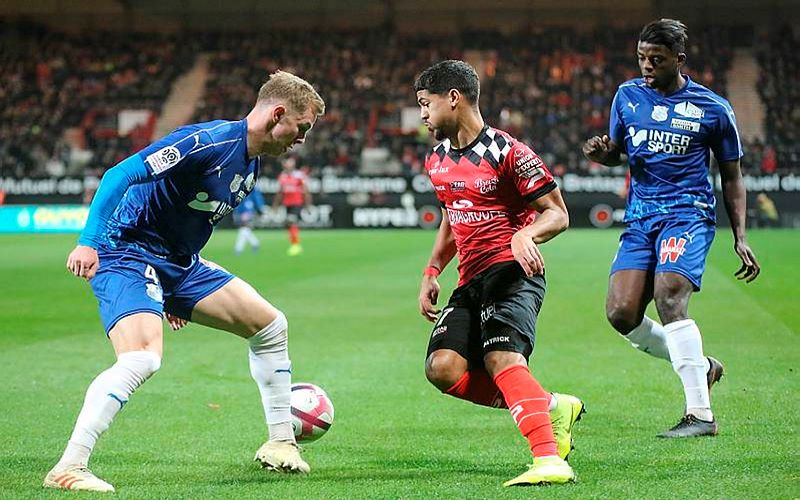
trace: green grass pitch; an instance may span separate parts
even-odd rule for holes
[[[800,494],[800,403],[797,397],[800,318],[798,250],[800,231],[753,231],[749,238],[763,265],[762,277],[747,286],[732,277],[738,266],[728,229],[720,229],[708,262],[703,291],[692,299],[690,311],[704,333],[705,351],[726,363],[727,377],[712,392],[721,434],[715,438],[673,441],[656,440],[655,434],[673,425],[681,415],[683,394],[670,365],[634,350],[611,330],[603,315],[608,266],[616,248],[617,231],[571,230],[543,247],[548,271],[548,288],[531,369],[547,389],[579,395],[587,403],[588,413],[576,428],[576,448],[570,460],[578,475],[577,484],[536,489],[503,489],[500,483],[522,472],[531,457],[506,411],[482,408],[441,395],[424,380],[423,363],[430,327],[417,313],[418,284],[435,232],[413,231],[305,231],[303,256],[288,258],[283,231],[261,232],[262,251],[237,257],[232,254],[233,231],[220,231],[203,253],[248,281],[288,314],[294,380],[317,383],[328,391],[336,407],[336,419],[329,433],[304,451],[313,473],[305,477],[269,474],[257,468],[251,458],[266,436],[257,390],[249,375],[245,344],[234,336],[192,325],[179,332],[165,332],[165,357],[161,371],[138,391],[95,448],[92,470],[116,486],[118,498],[525,498],[797,498]],[[0,236],[0,498],[67,497],[70,493],[41,490],[42,477],[57,460],[70,433],[89,381],[114,361],[87,284],[68,275],[63,264],[76,239],[73,235]],[[447,297],[456,277],[453,265],[441,279]]]

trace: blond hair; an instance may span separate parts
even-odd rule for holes
[[[284,71],[277,71],[269,76],[268,80],[262,85],[258,93],[257,103],[273,100],[278,100],[287,104],[293,111],[301,113],[311,107],[317,116],[322,115],[325,110],[325,102],[309,82],[291,73]]]

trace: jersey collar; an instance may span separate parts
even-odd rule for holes
[[[646,89],[645,90],[658,98],[663,99],[667,99],[678,95],[688,90],[692,86],[696,85],[687,74],[682,74],[686,81],[686,83],[680,88],[670,94],[663,95],[648,86],[642,82],[642,86]]]
[[[485,124],[479,133],[473,141],[467,145],[461,148],[456,148],[452,147],[452,143],[450,143],[450,151],[457,155],[461,155],[467,152],[473,148],[481,139],[486,133],[489,128],[488,124]]]

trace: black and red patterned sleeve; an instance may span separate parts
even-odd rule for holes
[[[519,193],[530,203],[534,200],[554,190],[557,186],[552,175],[543,161],[530,147],[519,141],[515,141],[503,160],[502,167],[505,175],[512,179]]]

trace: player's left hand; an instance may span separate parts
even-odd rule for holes
[[[752,250],[746,242],[745,240],[739,240],[735,242],[734,249],[742,262],[742,266],[735,274],[738,280],[743,280],[747,283],[749,283],[756,279],[760,273],[760,267]]]
[[[91,247],[79,244],[75,248],[69,255],[66,266],[73,275],[90,280],[94,277],[99,267],[99,258],[96,249]]]
[[[166,320],[172,329],[172,330],[176,331],[182,328],[188,324],[187,320],[180,318],[169,313],[165,312],[164,316]]]
[[[511,247],[512,253],[515,259],[521,266],[528,277],[544,273],[544,259],[533,239],[522,230],[513,235],[511,242]]]

